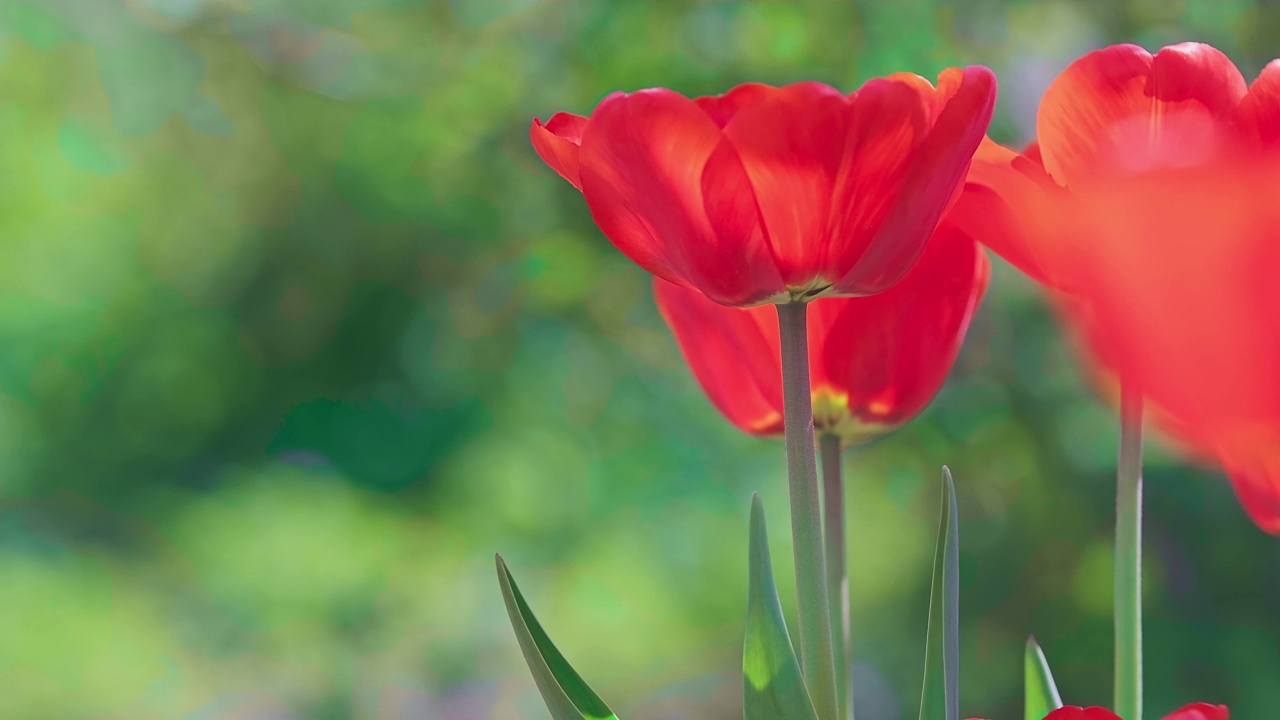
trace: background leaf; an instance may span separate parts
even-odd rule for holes
[[[1026,646],[1024,663],[1025,683],[1025,720],[1041,720],[1052,710],[1062,707],[1062,702],[1048,664],[1042,650],[1033,637],[1029,637]]]
[[[816,713],[804,682],[785,623],[774,581],[767,539],[767,531],[761,502],[758,494],[753,494],[750,524],[749,591],[748,610],[743,663],[744,716],[746,720],[816,720]]]
[[[959,720],[958,625],[959,604],[958,585],[958,525],[953,482],[949,469],[944,466],[942,507],[935,551],[926,644],[926,658],[919,720]]]
[[[499,554],[496,558],[499,581],[510,619],[529,668],[554,720],[617,720],[616,715],[576,672],[551,641],[526,603],[503,559]]]

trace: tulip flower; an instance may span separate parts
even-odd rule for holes
[[[1105,318],[1111,307],[1094,307],[1092,293],[1084,288],[1096,280],[1098,258],[1114,259],[1128,254],[1127,246],[1160,239],[1115,232],[1110,218],[1082,211],[1079,196],[1096,195],[1115,178],[1140,176],[1161,168],[1192,167],[1248,152],[1257,155],[1274,155],[1280,132],[1280,66],[1272,62],[1250,88],[1227,56],[1205,44],[1185,43],[1164,48],[1154,55],[1135,45],[1117,45],[1090,53],[1071,64],[1046,90],[1037,113],[1037,140],[1020,154],[985,139],[975,156],[964,192],[954,211],[956,221],[1020,269],[1052,289],[1074,296],[1066,305],[1086,336],[1101,334],[1090,321]],[[1119,372],[1121,429],[1117,481],[1115,612],[1116,634],[1116,706],[1127,719],[1141,719],[1141,593],[1140,589],[1142,408],[1145,397],[1168,410],[1126,362],[1116,365],[1113,345],[1092,343],[1101,365]],[[1250,451],[1243,476],[1257,478],[1280,466],[1280,458],[1260,457]],[[1157,212],[1165,203],[1135,204],[1125,209],[1130,217]],[[1182,277],[1182,290],[1200,294],[1200,283]],[[1126,296],[1135,305],[1149,307],[1130,286]],[[1217,243],[1217,233],[1211,232],[1198,238],[1204,245]],[[1057,222],[1073,226],[1076,231],[1065,235]],[[1100,223],[1082,228],[1082,215]],[[1182,201],[1197,205],[1200,199],[1183,196]],[[1269,484],[1251,479],[1250,486]]]
[[[869,295],[888,289],[913,265],[960,184],[990,120],[995,98],[995,78],[985,67],[944,70],[936,85],[906,72],[870,81],[849,95],[814,81],[779,87],[743,84],[720,96],[691,99],[662,88],[608,95],[588,117],[559,112],[544,123],[534,119],[530,132],[535,151],[554,170],[581,191],[598,227],[623,253],[657,277],[696,290],[722,305],[741,306],[812,299],[824,295]]]
[[[1092,270],[1078,288],[1089,309],[1087,318],[1071,316],[1090,346],[1176,424],[1177,436],[1217,456],[1232,481],[1245,509],[1262,529],[1280,535],[1280,329],[1280,285],[1274,281],[1280,264],[1280,165],[1266,160],[1224,160],[1189,169],[1163,170],[1101,184],[1078,194],[1071,213],[1057,217],[1063,243],[1087,233],[1097,241],[1082,248],[1080,260]]]
[[[1069,66],[1047,89],[1037,117],[1037,141],[1019,154],[984,139],[952,216],[1003,257],[1045,285],[1073,296],[1062,307],[1089,342],[1094,358],[1158,408],[1157,421],[1179,439],[1216,456],[1229,473],[1249,514],[1266,531],[1280,534],[1280,452],[1270,451],[1280,439],[1271,422],[1272,412],[1255,406],[1276,397],[1275,378],[1265,370],[1280,361],[1274,349],[1242,344],[1245,339],[1267,337],[1279,311],[1272,296],[1241,297],[1249,266],[1263,267],[1266,243],[1246,240],[1280,219],[1268,216],[1267,173],[1236,163],[1243,156],[1274,159],[1280,152],[1280,61],[1272,61],[1250,86],[1226,56],[1205,44],[1183,43],[1151,54],[1134,45],[1118,45],[1091,53]],[[1171,333],[1161,339],[1162,357],[1153,358],[1156,330]],[[1178,300],[1162,282],[1181,282]],[[1173,338],[1189,344],[1172,353]],[[1176,174],[1175,168],[1201,168]]]
[[[746,83],[721,96],[691,98],[660,88],[608,95],[588,117],[559,112],[544,124],[535,118],[529,133],[538,156],[581,192],[598,227],[617,248],[651,274],[729,307],[777,304],[783,406],[799,608],[801,661],[819,720],[835,720],[847,698],[838,697],[824,566],[828,563],[822,543],[807,352],[807,302],[828,295],[870,296],[894,286],[916,263],[943,213],[954,200],[991,117],[995,95],[995,76],[983,67],[943,71],[936,85],[907,72],[872,80],[848,95],[820,83],[806,82],[780,87]]]
[[[1229,714],[1226,706],[1203,703],[1195,703],[1179,709],[1164,717],[1163,720],[1229,720]],[[1043,720],[1122,720],[1119,716],[1110,710],[1099,707],[1064,706],[1049,713]]]
[[[835,435],[846,445],[864,442],[897,428],[922,411],[939,390],[956,357],[971,318],[985,290],[989,275],[989,262],[975,241],[944,220],[918,262],[898,284],[875,296],[823,299],[811,303],[808,339],[815,427],[819,435]],[[778,435],[784,432],[778,326],[771,310],[763,307],[736,309],[714,303],[697,291],[657,279],[654,287],[658,306],[694,374],[715,407],[738,428],[755,435]]]

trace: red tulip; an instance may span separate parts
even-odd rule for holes
[[[1230,720],[1227,706],[1196,703],[1184,707],[1166,716],[1162,720]],[[1107,709],[1096,707],[1090,707],[1064,706],[1049,713],[1043,720],[1121,720],[1118,715]]]
[[[587,118],[560,112],[544,124],[535,119],[530,130],[534,148],[545,162],[582,192],[597,225],[622,252],[657,277],[699,291],[723,305],[740,306],[811,299],[821,295],[871,295],[892,286],[914,264],[960,184],[990,119],[995,97],[995,76],[984,67],[943,71],[936,87],[919,76],[903,73],[869,81],[849,96],[820,83],[806,82],[778,88],[759,84],[743,84],[720,96],[691,99],[664,88],[610,94]]]
[[[923,410],[941,386],[957,354],[969,322],[985,290],[990,264],[977,244],[944,219],[916,265],[892,288],[875,296],[821,299],[810,304],[809,351],[815,427],[819,432],[837,434],[847,443],[864,441],[898,427]],[[781,434],[783,425],[780,355],[776,313],[768,307],[737,309],[716,304],[696,291],[657,279],[654,289],[659,307],[694,373],[715,406],[731,421],[746,432],[761,435]]]
[[[1087,309],[1071,315],[1097,356],[1135,386],[1176,423],[1176,434],[1215,454],[1230,476],[1247,511],[1264,530],[1280,534],[1280,342],[1280,210],[1280,164],[1273,161],[1223,160],[1194,168],[1157,171],[1103,183],[1077,193],[1071,211],[1052,219],[1060,227],[1059,243],[1087,236],[1093,241],[1080,244],[1079,261],[1090,273],[1081,273],[1077,290]]]
[[[1078,248],[1054,242],[1057,237],[1036,220],[1052,213],[1052,206],[1070,202],[1070,195],[1101,177],[1138,172],[1160,165],[1185,166],[1203,162],[1226,153],[1272,151],[1280,147],[1280,62],[1270,63],[1251,87],[1223,53],[1201,43],[1185,43],[1164,48],[1154,55],[1135,45],[1116,45],[1087,54],[1065,69],[1044,93],[1037,116],[1037,141],[1020,154],[986,140],[976,153],[967,183],[982,189],[962,197],[956,209],[957,222],[1007,260],[1043,284],[1069,292],[1087,267],[1072,264]]]
[[[1269,284],[1280,260],[1269,239],[1280,232],[1280,214],[1270,207],[1280,188],[1268,164],[1280,163],[1280,62],[1271,62],[1250,87],[1225,55],[1205,45],[1189,43],[1165,48],[1154,56],[1133,45],[1119,45],[1088,54],[1067,68],[1046,92],[1037,117],[1038,142],[1019,154],[985,140],[975,155],[965,190],[951,214],[960,226],[1035,279],[1071,296],[1062,306],[1100,365],[1146,395],[1153,420],[1199,452],[1215,456],[1231,477],[1246,509],[1263,529],[1280,534],[1280,375],[1280,331],[1280,296]]]

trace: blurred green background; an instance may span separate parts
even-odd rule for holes
[[[993,136],[1012,143],[1028,140],[1040,91],[1076,55],[1109,42],[1209,41],[1231,54],[1251,78],[1280,48],[1280,5],[1242,0],[779,2],[613,2],[504,0],[0,0],[0,718],[500,720],[546,716],[505,619],[492,564],[502,550],[559,646],[626,719],[738,718],[748,498],[758,488],[768,506],[784,603],[793,605],[781,444],[738,435],[703,399],[652,306],[648,278],[598,235],[578,194],[539,162],[526,140],[530,119],[564,109],[585,113],[607,92],[662,84],[690,94],[719,93],[738,82],[819,79],[849,90],[876,74],[985,62],[1003,81]],[[948,463],[959,481],[962,548],[963,705],[967,716],[1021,718],[1021,649],[1028,632],[1043,643],[1068,702],[1105,704],[1110,698],[1110,527],[1115,418],[1094,396],[1035,287],[1002,263],[949,385],[919,422],[848,457],[857,701],[863,718],[891,720],[916,716],[940,465]],[[1192,699],[1229,703],[1236,718],[1271,718],[1280,697],[1280,547],[1248,522],[1221,476],[1156,445],[1147,464],[1147,700],[1153,717]]]

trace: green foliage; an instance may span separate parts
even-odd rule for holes
[[[763,508],[758,494],[753,494],[750,518],[749,587],[746,633],[743,652],[743,692],[744,716],[746,720],[816,720],[816,714],[787,630],[774,581]]]
[[[927,630],[926,655],[919,720],[959,720],[959,546],[958,523],[954,484],[949,469],[944,466],[942,473],[942,504],[935,548]]]
[[[1063,706],[1062,702],[1044,653],[1033,637],[1027,639],[1024,663],[1024,720],[1042,720],[1049,712]]]
[[[616,716],[576,672],[551,641],[528,606],[504,561],[499,554],[496,561],[499,582],[510,620],[529,668],[554,720],[617,720]]]

